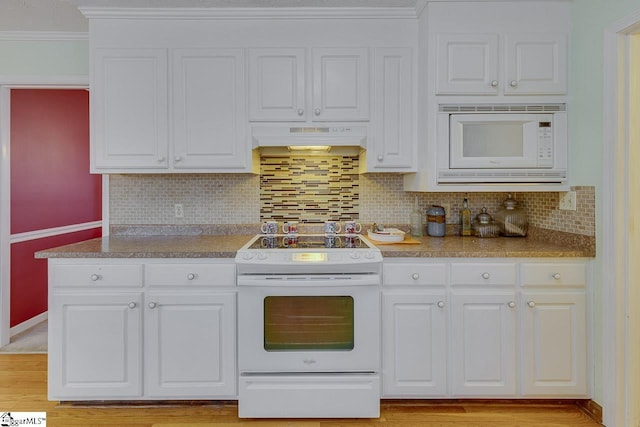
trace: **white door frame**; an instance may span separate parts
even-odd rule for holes
[[[640,302],[636,301],[640,287],[634,265],[639,261],[629,259],[631,245],[630,232],[630,203],[636,203],[629,196],[639,188],[630,178],[629,151],[632,142],[637,143],[637,131],[631,126],[639,124],[629,117],[635,107],[630,108],[631,93],[637,91],[637,84],[630,70],[638,67],[638,59],[633,60],[629,50],[633,36],[640,32],[640,10],[606,27],[604,37],[603,156],[603,188],[602,195],[603,213],[602,286],[603,400],[603,423],[611,427],[636,426],[640,417],[639,392],[636,378],[640,365],[638,346],[640,339],[640,324],[636,324]]]
[[[89,89],[89,77],[84,75],[77,76],[0,76],[0,347],[9,343],[11,334],[10,325],[10,248],[11,241],[10,222],[10,101],[11,89]],[[105,185],[106,175],[103,179],[103,215],[108,206],[104,204],[108,196],[108,189]]]

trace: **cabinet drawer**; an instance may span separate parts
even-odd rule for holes
[[[64,265],[55,265],[51,267],[52,282],[53,286],[60,287],[69,286],[73,287],[80,286],[88,286],[97,287],[101,286],[122,287],[142,287],[143,267],[141,264],[80,264],[72,265],[66,264]]]
[[[383,265],[383,285],[446,285],[446,265],[443,263],[425,264],[419,263],[400,263],[396,264],[392,263]]]
[[[586,265],[584,262],[566,263],[563,262],[559,263],[522,263],[521,268],[522,286],[548,285],[577,286],[585,286],[587,278]]]
[[[516,263],[451,263],[451,285],[515,285],[516,281]]]
[[[173,264],[169,263],[167,264],[147,264],[145,270],[146,280],[146,284],[152,286],[235,286],[235,264],[231,263],[227,264],[201,264],[197,263]]]

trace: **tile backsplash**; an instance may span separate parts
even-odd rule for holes
[[[267,219],[285,220],[294,219],[310,222],[321,222],[329,218],[337,220],[356,219],[364,223],[408,224],[416,195],[423,213],[432,204],[448,204],[447,223],[457,224],[465,193],[418,193],[403,191],[403,177],[399,174],[358,174],[358,157],[331,157],[292,158],[262,158],[260,176],[248,174],[168,174],[110,175],[110,224],[116,225],[255,224]],[[527,212],[531,226],[587,236],[595,236],[595,187],[573,187],[577,194],[577,211],[558,211],[559,192],[528,192],[514,193],[514,198],[522,203]],[[469,192],[467,196],[473,217],[485,206],[491,214],[500,208],[508,193],[479,193]],[[175,204],[183,204],[184,218],[175,218]]]

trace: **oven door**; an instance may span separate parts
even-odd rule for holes
[[[239,369],[241,373],[300,373],[379,372],[380,360],[380,292],[378,275],[296,276],[252,276],[239,277],[238,317]]]

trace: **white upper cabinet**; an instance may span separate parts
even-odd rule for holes
[[[93,53],[91,110],[92,130],[92,172],[108,169],[134,168],[147,169],[168,169],[168,128],[167,49],[95,49]]]
[[[562,95],[567,93],[568,56],[567,45],[567,35],[563,33],[509,33],[505,34],[441,33],[437,35],[436,94],[441,95],[455,94],[460,95]]]
[[[306,99],[306,84],[305,80],[306,72],[306,48],[263,48],[249,50],[249,107],[250,121],[305,121],[307,112]]]
[[[245,143],[246,124],[243,119],[245,106],[244,53],[242,49],[175,49],[173,53],[173,147],[173,168],[178,169],[201,169],[214,168],[221,171],[225,169],[243,169],[248,167],[247,147]]]
[[[370,108],[369,99],[369,75],[370,71],[368,48],[312,48],[307,59],[307,48],[257,48],[249,50],[249,101],[250,121],[334,121],[338,122],[351,121],[368,121]]]

